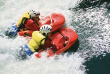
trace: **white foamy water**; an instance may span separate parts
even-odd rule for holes
[[[65,54],[65,56],[59,56],[59,59],[54,59],[53,57],[51,58],[45,58],[37,59],[33,58],[29,60],[23,61],[11,61],[13,60],[9,61],[8,65],[6,62],[7,66],[6,64],[4,68],[6,71],[2,70],[1,73],[5,74],[9,73],[7,74],[13,74],[11,73],[16,74],[16,73],[19,74],[37,74],[35,73],[39,74],[37,73],[44,74],[69,74],[67,73],[74,74],[84,74],[84,66],[82,66],[83,61],[84,63],[84,58],[83,60],[77,53],[73,55],[70,55],[68,58]]]
[[[75,16],[73,17],[75,18],[74,22],[79,22],[77,23],[81,25],[77,25],[73,24],[73,25],[75,28],[79,36],[79,39],[80,43],[84,43],[78,47],[81,49],[84,49],[80,51],[84,53],[82,54],[86,56],[83,57],[90,57],[90,59],[93,55],[97,56],[103,54],[105,57],[105,52],[106,52],[110,53],[110,45],[109,47],[110,41],[110,17],[109,18],[110,13],[108,13],[108,10],[104,7],[104,3],[101,8],[89,8],[85,9],[88,11],[79,10]]]

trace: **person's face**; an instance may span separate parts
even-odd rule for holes
[[[35,16],[37,17],[33,17],[34,21],[37,22],[39,21],[39,15]]]
[[[50,31],[48,34],[48,36],[49,38],[52,34]]]

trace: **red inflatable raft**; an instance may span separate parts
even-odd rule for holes
[[[74,31],[70,28],[64,27],[66,28],[62,28],[56,32],[50,37],[52,45],[54,45],[56,48],[51,49],[51,47],[47,47],[47,50],[43,51],[43,52],[47,52],[48,53],[48,57],[55,55],[58,55],[62,53],[71,47],[76,41],[78,37],[78,36],[75,31]],[[40,58],[42,53],[42,52],[38,53],[34,55],[39,58]],[[67,41],[69,42],[65,45],[64,45],[66,40]],[[47,43],[46,47],[48,45]]]
[[[48,24],[52,26],[52,30],[51,32],[53,33],[52,36],[51,35],[49,39],[50,41],[48,42],[52,44],[45,44],[45,46],[43,46],[46,50],[43,51],[35,54],[36,57],[40,58],[42,53],[42,52],[46,52],[48,53],[48,57],[55,55],[58,55],[62,53],[71,47],[76,41],[78,37],[78,36],[75,31],[74,31],[70,28],[64,27],[66,28],[60,28],[64,25],[65,21],[65,18],[62,14],[58,13],[54,13],[52,14],[50,15],[52,16],[48,16],[41,20],[40,19],[39,25],[36,26],[36,24],[33,20],[29,19],[26,23],[25,27],[29,29],[29,30],[19,32],[19,35],[22,36],[30,36],[30,37],[32,36],[32,32],[36,30],[39,30],[40,27],[45,24]],[[67,44],[65,44],[65,41],[67,41]]]

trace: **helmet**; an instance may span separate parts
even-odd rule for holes
[[[40,27],[40,31],[41,31],[47,35],[50,31],[51,33],[52,27],[50,25],[46,24]]]
[[[36,17],[36,15],[40,15],[40,12],[39,11],[37,12],[33,10],[30,10],[29,15],[30,13],[31,17]]]

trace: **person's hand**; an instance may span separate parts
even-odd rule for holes
[[[18,32],[17,30],[18,30],[17,26],[11,26],[11,28],[8,28],[6,32],[5,31],[6,36],[10,37],[11,38],[16,36]]]
[[[66,42],[62,45],[65,47],[68,42],[69,41],[64,41]]]
[[[69,41],[65,41],[65,44],[69,43],[67,42]]]

